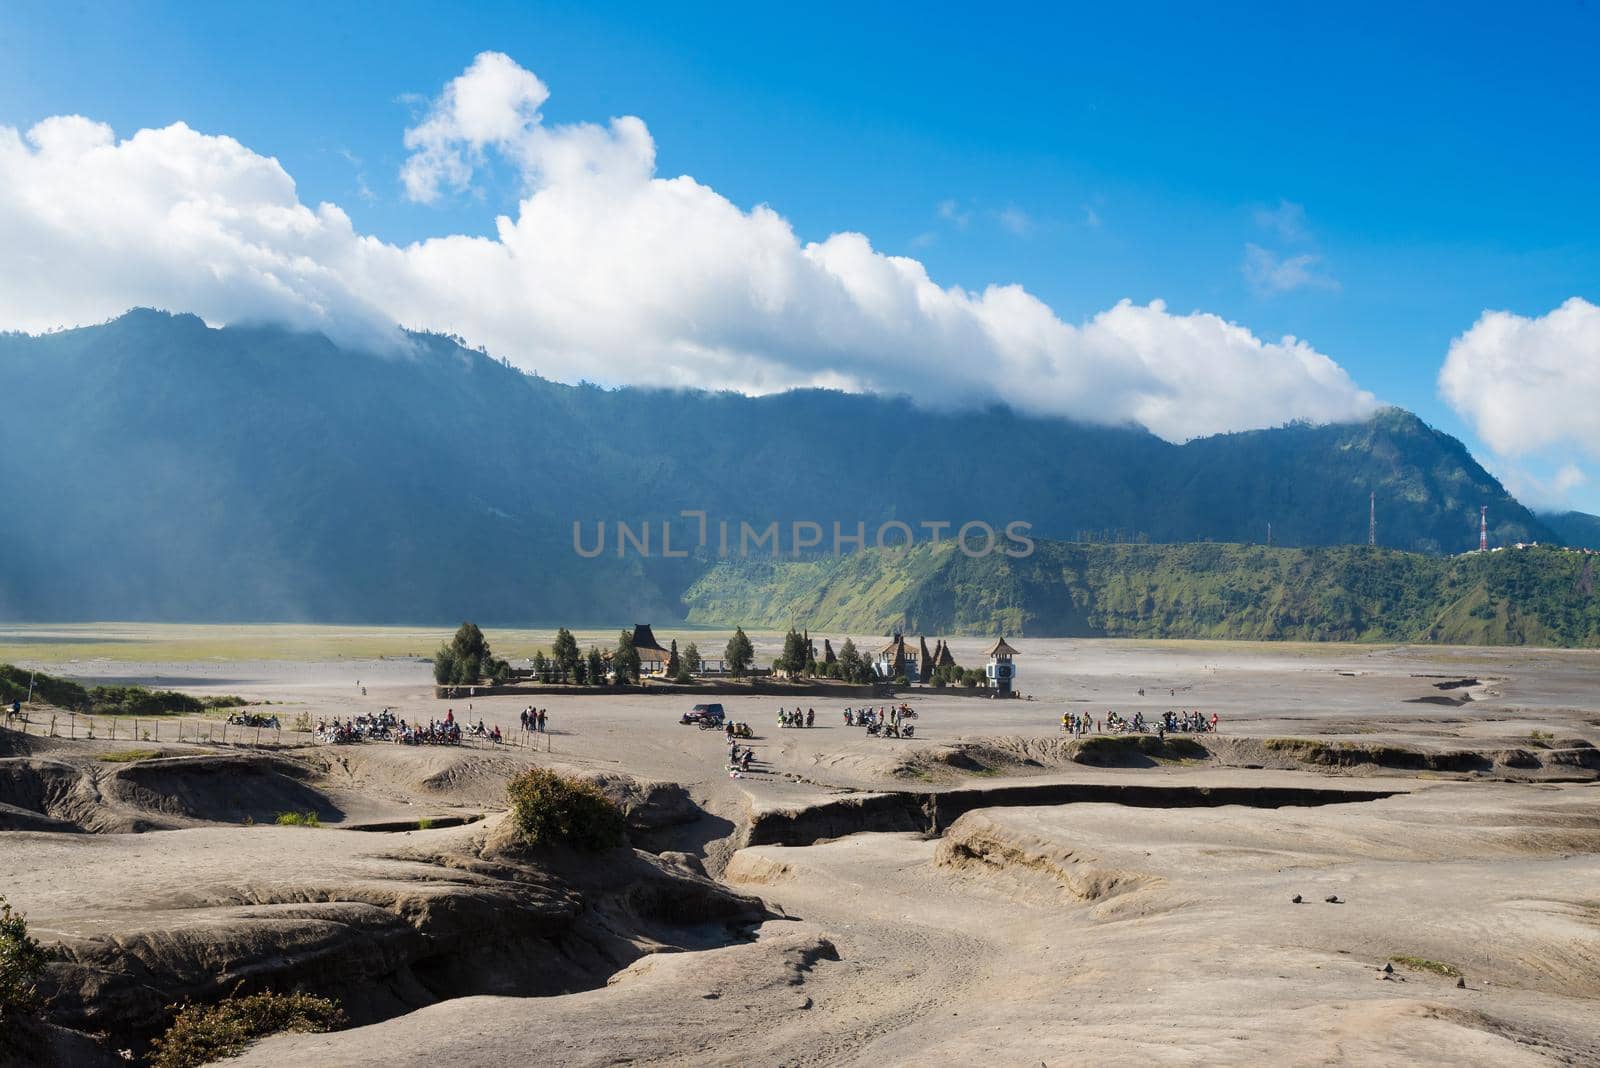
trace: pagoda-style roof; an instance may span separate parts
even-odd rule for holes
[[[831,640],[824,638],[824,663],[833,663],[837,662],[837,658],[830,641]]]
[[[1009,645],[1002,636],[989,651],[987,655],[992,658],[1018,655],[1018,651]]]
[[[935,653],[935,663],[937,667],[952,667],[956,665],[953,655],[948,644],[941,640]]]
[[[634,630],[632,638],[633,645],[636,651],[643,655],[647,653],[659,653],[663,658],[669,654],[668,650],[661,646],[653,634],[651,626],[647,624],[636,624]]]
[[[879,651],[879,653],[885,655],[894,653],[898,650],[903,650],[906,643],[903,634],[896,633]]]

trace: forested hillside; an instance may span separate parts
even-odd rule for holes
[[[1110,546],[1042,542],[1023,560],[996,554],[971,559],[951,545],[923,546],[901,554],[881,551],[795,562],[728,562],[709,571],[685,595],[691,622],[783,629],[791,625],[821,631],[946,634],[1270,640],[1421,641],[1477,644],[1600,646],[1599,555],[1544,548],[1445,557],[1355,546],[1296,549],[1221,544]]]

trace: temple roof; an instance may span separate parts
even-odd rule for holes
[[[634,630],[632,639],[635,650],[642,654],[652,652],[666,655],[669,651],[661,646],[653,634],[651,626],[647,624],[636,624]]]
[[[1002,636],[989,651],[987,655],[991,657],[1009,656],[1013,656],[1017,655],[1018,651],[1009,645]]]

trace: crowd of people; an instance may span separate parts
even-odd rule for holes
[[[548,710],[535,708],[529,705],[520,714],[521,729],[526,732],[547,733]]]
[[[1142,711],[1136,711],[1131,718],[1109,709],[1102,718],[1071,712],[1063,712],[1061,719],[1061,732],[1076,736],[1105,733],[1145,733],[1151,728]],[[1181,710],[1176,712],[1169,710],[1156,720],[1155,731],[1163,737],[1168,733],[1199,733],[1216,731],[1220,721],[1219,715],[1214,711],[1208,719],[1200,710]]]
[[[778,712],[778,727],[783,728],[809,728],[814,726],[815,720],[814,708],[802,710],[798,705],[793,711],[781,707]]]
[[[858,710],[846,707],[843,714],[845,726],[863,726],[869,735],[888,737],[912,737],[915,729],[908,721],[917,718],[917,713],[908,705],[902,703],[898,706],[872,707]]]

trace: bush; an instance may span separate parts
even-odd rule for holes
[[[24,916],[16,911],[0,896],[0,1022],[8,1025],[15,1016],[31,1012],[39,1003],[37,984],[48,956],[36,940],[29,936]]]
[[[275,820],[276,825],[288,826],[320,827],[320,819],[314,811],[301,812],[285,811],[277,814]]]
[[[193,1068],[240,1054],[252,1041],[281,1032],[324,1032],[342,1027],[346,1019],[336,1000],[309,995],[265,993],[226,999],[213,1006],[183,1006],[164,1035],[152,1042],[151,1068]]]
[[[507,791],[512,815],[519,838],[530,846],[561,844],[588,851],[597,851],[621,845],[625,842],[625,825],[622,811],[593,784],[570,778],[542,768],[533,768],[511,779]]]
[[[198,715],[209,709],[236,707],[248,704],[241,696],[219,695],[202,698],[167,690],[152,690],[138,686],[96,686],[88,688],[65,679],[0,664],[0,703],[27,700],[31,681],[33,699],[66,709],[97,715]]]

